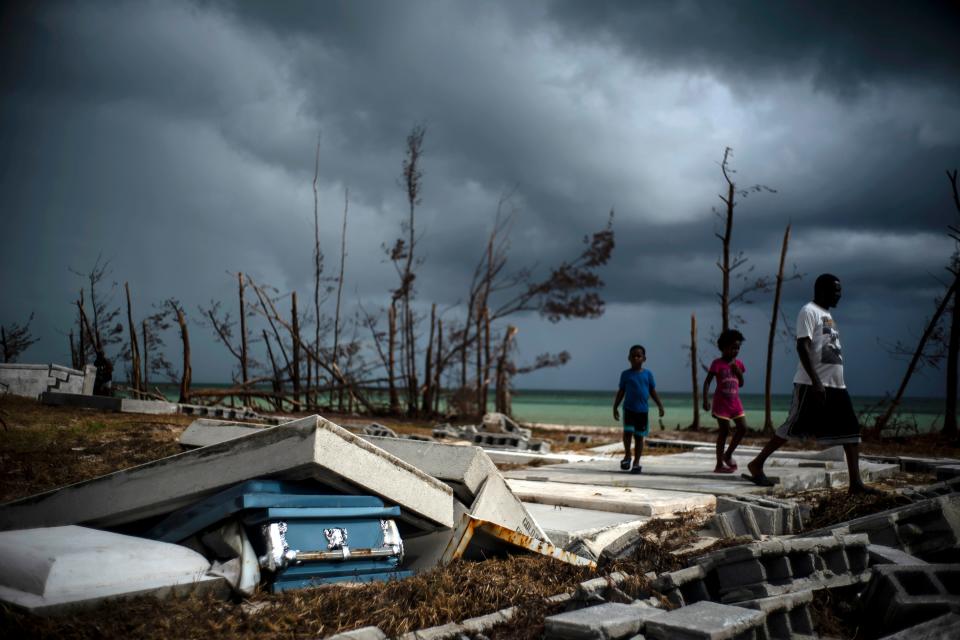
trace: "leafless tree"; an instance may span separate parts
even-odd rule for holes
[[[0,326],[0,350],[2,353],[4,363],[12,363],[16,362],[20,355],[33,344],[37,342],[38,338],[34,338],[30,330],[30,325],[34,317],[32,312],[26,322],[22,324],[15,323],[5,326]]]
[[[721,259],[716,263],[721,273],[721,290],[718,294],[721,308],[722,332],[730,328],[731,308],[738,304],[749,304],[753,293],[770,290],[771,278],[764,276],[756,277],[752,276],[753,266],[748,266],[745,272],[740,270],[747,264],[748,260],[741,251],[731,257],[731,249],[734,218],[734,210],[737,205],[736,197],[744,198],[754,192],[762,192],[777,193],[773,188],[757,184],[745,189],[737,187],[732,177],[736,172],[731,166],[732,149],[726,146],[721,164],[721,171],[727,186],[726,195],[719,196],[725,206],[723,212],[715,210],[716,215],[723,221],[724,233],[714,233],[722,244]],[[737,292],[731,290],[731,277],[741,280],[741,287]],[[741,323],[743,318],[736,318]]]
[[[772,394],[771,390],[772,380],[772,370],[774,343],[777,332],[777,324],[780,317],[780,301],[784,276],[784,268],[788,247],[791,225],[788,224],[785,231],[782,244],[776,281],[770,327],[768,337],[765,382],[765,415],[763,431],[767,435],[773,432],[772,409]]]

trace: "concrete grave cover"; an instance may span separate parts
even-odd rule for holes
[[[52,491],[18,500],[0,507],[0,530],[73,524],[81,524],[106,528],[168,513],[245,480],[264,478],[295,481],[316,480],[319,488],[337,493],[373,495],[402,508],[401,519],[415,529],[424,531],[453,527],[453,494],[449,487],[420,470],[319,416],[311,416],[235,440],[189,451]]]
[[[214,589],[224,594],[230,590],[223,578],[206,575],[211,564],[202,555],[183,546],[74,526],[0,532],[0,600],[42,615],[47,615],[93,606],[106,599],[139,595],[162,595],[186,589]]]

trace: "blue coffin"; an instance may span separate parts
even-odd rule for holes
[[[381,580],[407,577],[411,572],[399,571],[403,556],[403,545],[393,519],[401,514],[398,506],[388,507],[378,498],[371,496],[316,494],[310,485],[270,480],[251,480],[232,487],[173,513],[152,527],[145,535],[156,540],[178,542],[214,526],[229,518],[236,517],[243,523],[266,576],[273,577],[269,585],[273,592],[331,582]]]

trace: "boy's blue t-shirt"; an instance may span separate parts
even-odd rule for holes
[[[656,387],[653,374],[647,369],[636,370],[627,369],[620,374],[619,389],[625,391],[623,409],[643,413],[648,412],[648,404],[649,392]]]

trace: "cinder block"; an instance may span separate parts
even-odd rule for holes
[[[920,623],[950,612],[960,613],[960,564],[897,565],[889,564],[874,566],[872,579],[863,597],[864,609],[872,613],[867,620],[867,628],[872,631],[897,631]]]
[[[885,564],[895,564],[904,565],[927,564],[926,562],[912,555],[906,553],[899,549],[880,545],[871,544],[867,546],[867,550],[869,557],[870,566]]]
[[[653,608],[646,605],[638,605],[614,603],[605,603],[598,605],[563,613],[545,618],[545,637],[549,639],[564,640],[576,640],[618,638],[627,638],[641,631],[648,621],[667,614],[662,610]]]
[[[760,611],[704,601],[674,610],[649,620],[646,624],[646,636],[654,640],[706,640],[749,639],[763,637],[765,615]]]
[[[871,543],[896,548],[928,561],[933,561],[950,554],[960,547],[960,494],[953,494],[932,498],[894,509],[852,520],[835,526],[806,533],[805,537],[822,536],[832,532],[841,533],[862,533],[868,535]]]
[[[813,591],[803,591],[740,603],[736,606],[762,611],[766,617],[765,624],[768,636],[771,640],[792,639],[799,635],[815,635],[809,606],[813,598]]]
[[[960,615],[949,613],[882,638],[882,640],[951,640],[960,637]]]

